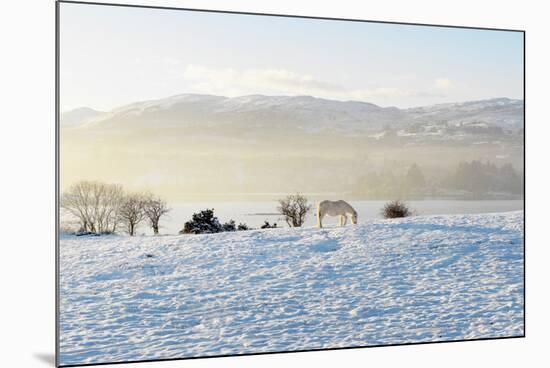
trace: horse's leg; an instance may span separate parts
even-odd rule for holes
[[[344,215],[343,216],[343,226],[346,226],[347,222],[347,218],[348,219],[346,214]]]
[[[318,211],[317,215],[318,219],[318,227],[321,228],[322,228],[322,222],[323,214],[322,216],[321,211]]]

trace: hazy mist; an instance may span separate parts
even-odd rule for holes
[[[517,198],[522,192],[523,158],[523,105],[521,101],[504,99],[483,101],[470,104],[444,105],[420,109],[381,108],[371,104],[333,101],[308,97],[275,97],[259,96],[237,99],[200,95],[182,95],[166,99],[137,103],[104,113],[81,114],[80,122],[69,114],[61,129],[61,189],[79,180],[95,180],[122,184],[132,190],[150,190],[172,201],[195,200],[255,200],[276,198],[283,193],[299,192],[313,195],[363,199],[408,198]],[[478,173],[459,172],[459,164],[478,161],[484,165],[475,168]],[[469,186],[467,174],[477,179],[480,175],[487,175],[486,182]],[[508,183],[514,180],[519,181],[513,186]]]

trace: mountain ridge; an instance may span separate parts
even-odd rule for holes
[[[364,128],[377,129],[389,125],[401,126],[421,121],[430,122],[448,121],[449,123],[472,122],[479,121],[504,128],[519,129],[523,128],[523,100],[513,99],[505,97],[421,106],[401,109],[393,106],[383,107],[368,102],[351,100],[341,101],[303,95],[295,96],[270,96],[257,94],[232,97],[204,94],[193,94],[185,93],[158,99],[139,101],[121,106],[104,113],[87,107],[64,112],[61,116],[61,126],[88,126],[116,120],[138,120],[157,121],[157,126],[163,122],[173,123],[190,121],[211,123],[217,121],[221,123],[239,121],[257,122],[266,121],[284,121],[293,122],[298,126],[309,126],[309,129],[349,129]],[[84,117],[78,121],[79,115]]]

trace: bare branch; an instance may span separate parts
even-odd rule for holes
[[[147,219],[155,235],[158,235],[159,231],[159,224],[161,217],[168,213],[171,209],[167,205],[166,201],[149,193],[146,196],[144,206],[144,212]]]
[[[130,236],[134,236],[137,226],[146,218],[145,211],[145,206],[147,198],[142,194],[127,194],[124,198],[118,212],[118,217],[120,221],[126,228],[126,230]]]
[[[290,227],[298,227],[302,226],[305,221],[308,212],[311,210],[312,206],[308,204],[308,200],[305,196],[298,194],[293,195],[289,195],[284,199],[279,200],[279,205],[277,209],[283,215],[285,220]]]

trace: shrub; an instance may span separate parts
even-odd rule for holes
[[[192,214],[192,220],[185,223],[183,229],[178,233],[183,234],[193,234],[216,233],[221,232],[223,228],[222,226],[214,215],[214,209],[207,209],[197,213]]]
[[[305,196],[298,194],[290,195],[285,198],[278,201],[279,203],[278,210],[281,215],[283,215],[285,220],[290,227],[298,227],[302,226],[305,221],[307,214],[311,209],[312,207]]]
[[[74,234],[77,236],[100,236],[100,234],[98,233],[87,231],[80,231]]]
[[[214,209],[207,209],[192,215],[192,220],[185,223],[183,229],[178,233],[183,234],[204,234],[224,232],[231,232],[239,230],[249,230],[249,227],[245,224],[241,223],[237,226],[234,220],[230,220],[222,225],[216,216],[214,216]]]
[[[231,219],[230,221],[223,224],[222,227],[222,231],[226,231],[224,232],[231,231],[235,231],[237,230],[236,226],[235,221]]]
[[[249,226],[243,223],[239,223],[237,227],[238,232],[239,231],[243,231],[250,230],[252,229],[248,227]]]
[[[388,219],[395,218],[399,218],[411,216],[414,214],[414,211],[408,207],[407,203],[397,200],[386,203],[381,212],[382,216]]]
[[[261,229],[272,228],[277,228],[277,224],[275,223],[274,222],[272,226],[268,221],[264,221],[264,223],[261,227]]]

